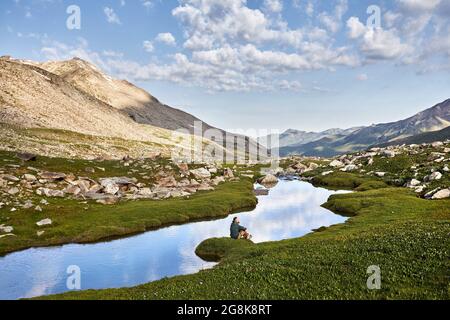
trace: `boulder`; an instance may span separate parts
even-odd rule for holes
[[[391,150],[383,150],[381,153],[381,155],[389,158],[392,158],[396,156],[396,152]]]
[[[3,175],[2,178],[3,179],[10,182],[19,182],[20,180],[20,179],[12,175],[11,175],[5,174],[7,175]]]
[[[47,197],[64,197],[64,191],[59,190],[55,190],[41,187],[36,190],[36,193],[39,195],[44,195]]]
[[[375,172],[375,175],[378,177],[384,177],[386,174],[386,172]]]
[[[158,185],[162,187],[166,187],[170,188],[171,187],[175,187],[177,186],[177,182],[174,176],[166,176],[168,177],[161,178],[157,183]]]
[[[0,224],[0,232],[5,233],[9,233],[13,232],[14,228],[11,226],[6,226],[2,224],[1,226]]]
[[[416,179],[413,179],[407,183],[406,187],[410,188],[414,188],[420,185],[421,183],[420,181]]]
[[[430,181],[441,180],[442,178],[442,174],[440,172],[436,171],[437,172],[434,172],[430,175],[425,178],[426,181]]]
[[[309,165],[309,169],[311,170],[315,170],[320,167],[319,166],[319,165],[313,162],[312,161]]]
[[[213,185],[217,185],[216,186],[223,182],[225,182],[225,178],[223,177],[214,177],[216,178],[212,179],[212,181],[211,181]]]
[[[68,186],[62,191],[68,194],[71,194],[76,196],[77,195],[81,193],[81,191],[80,187],[74,185],[70,185]]]
[[[259,180],[258,182],[262,185],[267,187],[268,186],[273,186],[278,183],[278,178],[275,176],[270,174],[260,179]]]
[[[353,164],[348,164],[350,165],[346,165],[343,169],[340,170],[347,172],[354,171],[358,169],[358,167],[357,166]]]
[[[326,172],[322,172],[321,176],[322,174],[322,176],[326,176],[330,174],[334,173],[334,171],[324,171]]]
[[[13,195],[15,195],[19,193],[21,191],[16,187],[12,187],[14,188],[10,188],[8,191],[8,194]]]
[[[207,179],[211,178],[211,173],[205,168],[198,168],[200,169],[191,170],[190,173],[197,179],[202,179],[200,180]]]
[[[336,168],[344,167],[344,163],[340,162],[342,161],[337,160],[333,160],[329,165],[330,166]]]
[[[228,168],[227,167],[224,171],[224,177],[227,178],[234,178],[234,174],[232,169]]]
[[[113,205],[118,203],[120,199],[117,197],[112,196],[108,196],[101,199],[98,199],[96,202],[100,204],[107,205]]]
[[[36,225],[40,227],[43,226],[51,225],[53,223],[51,219],[47,218],[48,219],[44,219],[36,223]]]
[[[29,153],[19,153],[15,156],[18,158],[23,161],[27,162],[28,161],[36,161],[37,157],[36,155]]]
[[[177,165],[179,169],[182,173],[185,173],[189,171],[189,167],[188,164],[184,163],[181,163],[177,164]]]
[[[52,172],[44,172],[40,174],[40,177],[43,179],[51,181],[61,181],[65,179],[66,178],[66,174],[62,173]]]
[[[444,189],[437,192],[433,195],[431,199],[435,200],[446,199],[450,197],[450,189]]]
[[[430,145],[434,148],[438,148],[443,146],[444,144],[445,143],[438,141],[439,142],[434,142]]]

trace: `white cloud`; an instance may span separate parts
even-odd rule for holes
[[[150,53],[154,51],[154,46],[152,42],[147,40],[143,42],[143,46],[145,50],[145,51]]]
[[[176,40],[174,36],[170,33],[159,33],[155,39],[156,41],[164,43],[168,45],[175,46],[176,44]]]
[[[402,9],[410,11],[421,12],[434,10],[441,2],[441,0],[397,0],[397,1]],[[444,0],[445,3],[446,0]]]
[[[276,13],[280,13],[283,9],[283,2],[280,0],[264,0],[264,8],[270,12]]]
[[[112,24],[121,24],[121,22],[118,16],[113,9],[108,7],[104,7],[104,12],[106,16],[108,22]]]
[[[399,58],[411,52],[412,48],[407,44],[403,42],[397,34],[397,29],[389,29],[385,30],[381,28],[374,28],[363,25],[357,17],[351,17],[347,22],[347,26],[349,30],[348,36],[352,39],[359,39],[359,48],[368,60],[387,60]]]

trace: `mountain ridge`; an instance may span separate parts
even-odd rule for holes
[[[438,131],[450,126],[450,99],[448,99],[405,119],[392,122],[376,124],[371,126],[361,128],[346,135],[340,135],[333,137],[324,137],[320,139],[303,144],[297,144],[285,146],[280,148],[280,154],[283,156],[294,154],[298,154],[308,156],[317,156],[328,157],[337,155],[361,150],[370,146],[393,142],[427,132]]]

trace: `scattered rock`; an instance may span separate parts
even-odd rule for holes
[[[37,231],[36,235],[39,237],[42,237],[40,236],[44,235],[45,231]]]
[[[47,197],[64,197],[64,191],[60,190],[55,190],[41,187],[36,190],[36,193],[39,195],[44,195]]]
[[[433,195],[431,199],[435,200],[439,200],[449,198],[450,196],[450,189],[444,189],[437,192]]]
[[[381,153],[381,155],[389,158],[392,158],[396,156],[396,152],[391,150],[383,150]]]
[[[40,212],[42,212],[42,209],[39,205],[35,207],[35,211]]]
[[[102,199],[97,200],[96,202],[105,205],[113,205],[118,203],[120,199],[117,197],[109,196],[111,197],[106,197]]]
[[[342,169],[341,170],[346,172],[353,171],[357,170],[359,168],[356,165],[352,164],[346,166]]]
[[[344,163],[342,163],[342,162],[338,160],[334,160],[328,165],[332,167],[339,168],[344,167]]]
[[[20,179],[12,175],[11,175],[5,174],[7,175],[3,175],[2,178],[7,181],[14,182],[19,182],[20,180]]]
[[[439,141],[438,142],[434,142],[430,145],[434,148],[438,148],[443,146],[444,144],[443,142]]]
[[[29,153],[19,153],[15,156],[18,158],[23,161],[36,161],[37,157],[36,155]]]
[[[385,177],[386,173],[387,172],[375,172],[375,175],[378,177]]]
[[[272,187],[278,183],[278,179],[276,176],[269,174],[258,181],[260,184],[266,187]]]
[[[198,168],[200,169],[191,170],[190,173],[197,179],[202,179],[200,180],[207,179],[211,178],[211,173],[205,168]]]
[[[436,171],[437,172],[434,172],[430,175],[426,177],[425,178],[426,181],[431,181],[440,180],[442,178],[442,174],[440,172]]]
[[[35,175],[29,174],[24,174],[23,177],[26,181],[30,182],[34,182],[38,180],[37,179]]]
[[[227,167],[224,171],[224,174],[223,174],[225,178],[230,178],[228,179],[234,178],[234,174],[232,169],[228,168]]]
[[[52,225],[52,223],[53,223],[51,219],[47,218],[48,219],[44,219],[36,223],[36,225],[40,227],[43,226]]]
[[[12,226],[6,226],[2,224],[1,226],[0,224],[0,232],[7,233],[12,233],[14,229]]]
[[[421,183],[422,182],[416,179],[412,179],[411,181],[407,183],[406,187],[410,188],[414,188],[420,185]]]
[[[15,187],[12,188],[8,190],[8,194],[13,195],[15,195],[19,193],[20,192],[19,188]]]
[[[66,174],[62,173],[50,172],[44,172],[40,174],[40,177],[43,179],[51,181],[61,181],[65,179],[66,178]]]

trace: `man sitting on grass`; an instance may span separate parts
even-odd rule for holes
[[[240,221],[238,217],[234,217],[233,221],[230,228],[230,235],[232,239],[237,239],[235,240],[242,239],[247,239],[249,240],[253,237],[247,232],[247,228],[243,227],[240,225]]]

